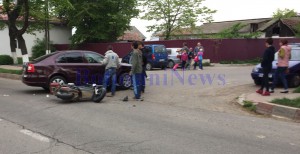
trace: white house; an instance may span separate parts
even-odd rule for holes
[[[72,29],[67,27],[68,26],[62,25],[52,24],[49,32],[50,34],[50,40],[55,44],[69,44],[71,43],[70,38],[72,35]],[[0,55],[11,55],[10,42],[8,28],[6,27],[5,29],[1,30],[0,31]],[[35,35],[25,33],[23,36],[26,42],[26,44],[28,52],[29,58],[31,55],[31,50],[34,44],[35,44],[35,40],[39,39],[43,39],[45,36],[45,32],[43,31],[40,32],[36,30]],[[23,56],[21,54],[21,51],[17,49],[17,56],[19,57]],[[0,22],[4,22],[2,21],[0,20]]]
[[[63,23],[62,23],[58,20],[54,21],[50,21],[50,31],[49,29],[50,36],[50,41],[51,41],[55,44],[69,44],[71,43],[70,39],[72,35],[72,28],[67,27],[67,25]],[[9,56],[15,57],[15,55],[12,55],[10,47],[10,43],[8,27],[6,26],[4,29],[0,30],[0,55],[11,55]],[[33,34],[28,34],[26,33],[22,36],[24,37],[28,53],[27,57],[32,55],[32,54],[31,50],[35,43],[35,40],[39,39],[43,39],[45,36],[45,32],[43,31],[37,31],[32,33],[35,33]],[[0,14],[0,22],[4,23],[8,20],[7,15],[4,14]],[[22,57],[20,49],[17,49],[17,57]],[[31,24],[35,21],[30,21]],[[0,4],[1,2],[1,0],[0,0]]]

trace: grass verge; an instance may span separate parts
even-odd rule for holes
[[[246,60],[235,60],[225,61],[221,61],[220,64],[250,64],[255,65],[261,62],[261,58],[254,58],[256,59]]]
[[[244,101],[244,103],[243,107],[247,109],[248,109],[248,110],[253,112],[256,111],[256,107],[253,102],[249,101]]]
[[[12,70],[8,69],[0,68],[0,73],[5,73],[14,74],[21,75],[22,74],[22,70]]]
[[[272,103],[282,105],[293,107],[298,108],[300,108],[300,97],[299,97],[295,99],[281,98],[283,99],[275,99],[270,102]]]
[[[298,87],[292,92],[296,93],[300,93],[300,87]]]

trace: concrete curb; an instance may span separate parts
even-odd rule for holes
[[[14,74],[4,73],[0,73],[0,77],[3,78],[15,80],[21,80],[22,76],[20,75]]]
[[[267,115],[275,117],[292,119],[293,120],[297,122],[300,122],[300,109],[298,108],[291,107],[275,104],[267,102],[257,102],[251,101],[256,107],[256,112],[260,114]],[[245,94],[244,94],[239,97],[238,98],[238,103],[243,106],[244,104],[245,98]]]

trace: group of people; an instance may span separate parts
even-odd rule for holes
[[[141,98],[141,92],[142,94],[145,90],[145,78],[147,77],[146,70],[147,58],[145,54],[144,44],[141,42],[133,42],[132,45],[132,54],[130,58],[129,62],[132,66],[131,69],[130,74],[132,77],[133,88],[134,94],[134,99],[138,101],[143,101],[143,98]],[[115,95],[116,87],[116,79],[117,81],[116,71],[120,66],[119,56],[114,52],[112,47],[110,44],[107,49],[108,50],[105,54],[105,58],[103,62],[102,61],[102,65],[106,65],[104,77],[103,82],[103,87],[107,89],[107,84],[110,79],[111,81],[111,94],[106,95],[109,97],[113,97]]]
[[[288,46],[288,41],[285,39],[280,40],[280,44],[279,42],[280,48],[278,54],[277,68],[273,78],[273,82],[270,88],[269,81],[269,74],[271,73],[272,69],[272,62],[274,61],[274,57],[276,52],[275,48],[273,45],[273,40],[272,38],[268,38],[265,43],[266,47],[267,47],[265,51],[264,52],[261,64],[263,75],[262,81],[261,88],[256,91],[258,93],[264,96],[270,96],[270,93],[274,93],[275,86],[277,85],[279,78],[282,82],[284,87],[284,90],[280,92],[283,93],[288,93],[288,86],[286,76],[289,70],[288,68],[289,66],[289,61],[291,57],[291,48],[292,47]]]
[[[193,66],[195,71],[198,65],[199,66],[199,70],[203,70],[203,62],[202,64],[204,52],[204,47],[200,44],[202,43],[198,42],[196,48],[195,46],[194,51],[192,48],[188,48],[188,45],[185,41],[183,44],[183,48],[179,51],[177,52],[181,52],[181,57],[180,55],[182,69],[185,70],[185,69],[190,70],[191,65],[192,67],[192,63],[194,60]],[[174,70],[176,69],[175,67]]]

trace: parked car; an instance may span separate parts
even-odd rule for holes
[[[291,58],[289,62],[289,72],[286,77],[289,85],[289,87],[296,87],[300,85],[300,44],[298,43],[294,44],[290,44],[290,45],[292,48],[291,54]],[[256,65],[251,74],[253,80],[256,85],[260,85],[262,80],[263,75],[261,65],[259,64],[257,65]],[[273,62],[273,67],[271,73],[269,74],[269,78],[271,82],[273,79],[274,74],[277,68],[277,63],[278,53],[275,54],[275,59]]]
[[[181,62],[180,57],[179,59],[180,54],[181,53],[177,52],[181,50],[181,48],[167,48],[168,56],[168,66],[169,68],[173,68],[175,64],[180,64]]]
[[[147,62],[146,66],[146,70],[151,70],[154,68],[160,68],[164,69],[167,67],[168,63],[168,54],[166,49],[164,45],[154,44],[152,45],[145,45],[145,49],[146,53],[144,53],[147,57],[148,64]],[[122,58],[122,63],[129,63],[130,58],[132,54],[132,51],[130,51],[129,54],[128,54]]]
[[[104,60],[104,56],[95,52],[89,51],[85,51],[73,50],[71,51],[59,51],[46,55],[40,57],[32,61],[25,65],[23,69],[22,80],[23,83],[29,86],[41,87],[48,90],[51,83],[58,83],[62,84],[71,83],[75,83],[75,85],[79,85],[87,83],[95,83],[102,86],[102,82],[105,70],[105,66],[100,64]],[[130,88],[131,84],[131,77],[129,73],[131,69],[131,65],[121,63],[121,67],[117,72],[117,85],[122,88],[126,89]]]

